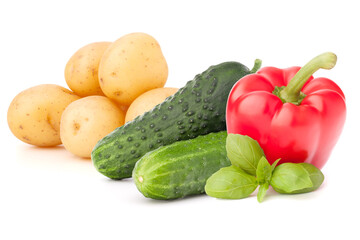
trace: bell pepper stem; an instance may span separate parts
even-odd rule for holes
[[[256,59],[253,67],[250,71],[250,73],[256,73],[260,68],[262,64],[262,61],[260,59]]]
[[[322,69],[328,69],[326,70],[332,69],[335,65],[338,57],[334,53],[328,52],[325,53],[321,54],[311,60],[298,71],[285,88],[281,90],[279,94],[281,99],[286,102],[295,103],[299,102],[301,90],[307,81],[317,70]]]

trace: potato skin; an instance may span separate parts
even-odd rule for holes
[[[60,130],[60,134],[62,142],[65,148],[72,153],[77,156],[90,159],[92,150],[98,141],[107,135],[118,127],[122,126],[124,124],[125,114],[116,104],[109,99],[103,96],[89,96],[73,102],[64,111],[61,119]]]
[[[150,35],[143,33],[131,33],[120,38],[111,44],[104,53],[101,59],[99,67],[99,76],[100,86],[105,95],[122,105],[128,106],[139,96],[143,93],[155,88],[159,88],[165,85],[168,75],[168,67],[158,42]]]
[[[65,79],[69,88],[73,91],[78,95],[82,97],[93,95],[104,95],[100,87],[98,77],[98,69],[101,57],[105,51],[109,46],[112,42],[96,42],[87,45],[79,49],[68,61],[65,68]]]
[[[153,89],[144,93],[134,100],[128,109],[126,113],[125,122],[131,121],[138,116],[150,110],[157,105],[161,103],[168,97],[174,94],[178,91],[178,88],[172,88],[166,87],[168,88],[159,88]]]
[[[52,84],[42,84],[23,91],[16,96],[11,103],[8,109],[7,118],[9,128],[17,138],[26,143],[42,147],[49,147],[61,144],[60,135],[60,121],[62,113],[67,106],[72,102],[80,98],[80,97],[68,90],[60,86]]]

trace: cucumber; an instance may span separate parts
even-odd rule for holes
[[[191,195],[204,193],[206,181],[211,175],[223,167],[230,166],[230,162],[226,155],[226,131],[216,133],[212,133],[189,140],[180,141],[167,146],[162,146],[155,150],[144,155],[136,164],[133,173],[133,179],[139,191],[146,197],[156,199],[173,199],[180,198]]]
[[[178,141],[190,139],[213,132],[226,130],[225,111],[228,96],[233,85],[241,78],[246,75],[257,71],[261,64],[261,60],[256,60],[255,65],[251,71],[245,66],[237,62],[227,62],[212,66],[201,74],[197,75],[175,94],[169,97],[162,103],[156,106],[151,110],[136,118],[132,121],[117,129],[99,141],[92,151],[92,160],[95,167],[99,172],[108,177],[114,179],[120,179],[131,177],[132,171],[136,162],[144,155],[148,152],[156,149],[161,146],[165,146]]]

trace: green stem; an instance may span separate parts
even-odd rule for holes
[[[250,73],[255,73],[260,69],[262,62],[260,59],[256,59],[253,67],[250,71]]]
[[[258,191],[257,198],[257,199],[260,204],[263,200],[265,196],[267,191],[269,188],[269,183],[267,182],[262,184],[261,184]]]
[[[283,101],[292,103],[296,103],[298,104],[301,97],[301,90],[304,85],[310,77],[312,75],[319,69],[332,69],[335,65],[337,60],[337,56],[335,54],[330,52],[326,52],[316,57],[311,60],[297,72],[295,76],[291,79],[289,83],[285,88],[280,91],[279,96]]]

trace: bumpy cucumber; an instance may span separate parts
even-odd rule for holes
[[[207,180],[210,176],[221,168],[230,165],[230,162],[226,156],[226,139],[227,133],[223,131],[216,133],[212,133],[192,139],[174,143],[170,145],[161,147],[143,156],[136,164],[133,173],[133,178],[136,185],[140,192],[146,197],[156,199],[172,199],[181,198],[185,196],[204,193],[204,188]]]
[[[254,68],[250,71],[247,67],[237,62],[227,62],[212,66],[201,74],[199,74],[176,93],[168,98],[162,103],[156,106],[151,110],[136,118],[134,120],[115,130],[97,143],[92,153],[92,160],[97,170],[104,175],[113,179],[120,179],[130,177],[135,164],[143,155],[161,146],[165,146],[178,141],[190,139],[213,132],[226,130],[225,112],[228,95],[233,85],[242,77],[257,70],[261,64],[261,60],[256,60]]]

